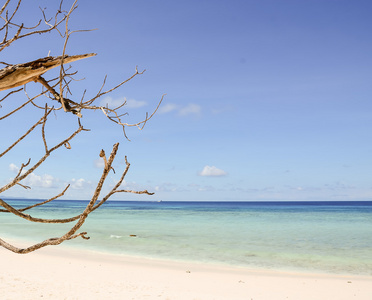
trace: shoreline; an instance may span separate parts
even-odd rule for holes
[[[162,262],[164,264],[170,263],[175,264],[182,264],[201,265],[226,269],[232,269],[253,270],[259,272],[277,272],[284,273],[307,274],[314,274],[334,276],[347,276],[372,277],[372,272],[369,274],[355,272],[339,271],[341,272],[334,271],[334,272],[316,268],[310,269],[295,267],[294,266],[265,268],[264,266],[259,266],[252,264],[241,265],[217,261],[206,261],[190,260],[171,257],[153,256],[142,254],[137,255],[128,253],[120,253],[110,252],[92,247],[83,246],[82,244],[77,244],[65,242],[62,245],[45,247],[35,252],[43,251],[48,255],[53,255],[60,252],[58,251],[68,252],[68,256],[96,256],[105,257],[105,259],[110,258],[113,260],[126,260]],[[19,247],[26,247],[38,242],[37,240],[28,240],[24,238],[22,239],[15,237],[6,238],[6,241]]]
[[[48,247],[26,255],[15,254],[0,247],[1,266],[0,271],[0,288],[2,292],[2,299],[34,299],[42,297],[46,299],[174,299],[179,300],[200,299],[204,300],[213,299],[304,299],[348,299],[369,300],[372,294],[372,276],[352,275],[341,275],[321,273],[301,272],[255,269],[209,264],[155,259],[100,253],[68,247],[60,246],[56,247]]]

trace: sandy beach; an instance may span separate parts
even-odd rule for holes
[[[71,249],[59,246],[45,249],[26,255],[18,255],[0,248],[1,261],[0,278],[1,300],[30,299],[165,299],[185,300],[198,299],[202,300],[215,299],[243,299],[247,300],[282,299],[331,299],[349,299],[368,300],[372,299],[372,276],[338,275],[269,271],[227,267],[214,265],[144,259],[136,257],[116,256]]]

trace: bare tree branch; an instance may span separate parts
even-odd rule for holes
[[[38,121],[23,135],[15,141],[12,145],[7,148],[4,152],[0,153],[0,158],[8,152],[15,146],[20,142],[34,130],[38,125],[42,124],[51,111],[50,109],[42,118]]]
[[[33,208],[39,206],[43,205],[61,197],[62,197],[70,186],[70,184],[67,185],[67,186],[62,192],[55,196],[49,199],[30,206],[23,208],[17,210],[20,212],[22,212]],[[0,209],[0,212],[10,212],[6,209]]]
[[[47,57],[41,58],[37,60],[25,63],[13,65],[8,66],[0,70],[0,91],[1,91],[24,85],[32,81],[38,81],[40,76],[49,70],[60,66],[64,63],[66,64],[89,57],[95,56],[95,53],[90,53],[88,54],[79,55],[67,56],[69,55],[54,57]]]
[[[7,148],[0,153],[0,159],[16,147],[22,147],[35,129],[41,124],[40,151],[39,157],[33,164],[29,158],[26,163],[22,163],[15,177],[9,180],[9,182],[0,188],[0,194],[17,186],[30,190],[33,184],[27,185],[27,179],[49,158],[59,149],[67,151],[71,148],[71,141],[77,137],[82,131],[90,131],[82,126],[80,119],[84,111],[91,110],[101,111],[108,120],[113,122],[121,127],[126,138],[125,128],[135,126],[141,130],[157,111],[165,95],[163,95],[151,116],[147,112],[144,120],[132,124],[124,121],[127,111],[122,111],[126,104],[125,100],[115,108],[106,106],[92,105],[95,101],[119,88],[145,71],[139,72],[137,66],[132,76],[105,90],[107,76],[105,76],[102,85],[97,93],[86,101],[86,89],[80,100],[74,100],[73,93],[73,84],[79,80],[75,78],[77,71],[71,71],[71,66],[66,66],[78,60],[97,55],[93,53],[78,55],[67,55],[67,46],[72,34],[92,30],[70,30],[69,23],[71,15],[77,8],[77,0],[75,0],[69,10],[63,10],[63,0],[59,2],[59,7],[54,16],[48,18],[45,9],[41,9],[41,18],[31,26],[15,22],[15,17],[20,11],[22,0],[6,0],[0,11],[0,19],[3,23],[0,27],[0,52],[7,47],[11,46],[17,40],[52,32],[57,33],[64,41],[61,55],[54,57],[49,56],[24,63],[12,64],[0,62],[6,66],[0,70],[0,91],[23,87],[10,91],[0,99],[1,104],[5,103],[16,104],[0,117],[0,121],[8,119],[12,117],[18,119],[17,126],[21,126],[23,122],[17,117],[19,112],[26,109],[33,110],[41,114],[31,126]],[[58,237],[49,238],[33,245],[23,248],[17,247],[0,238],[0,246],[16,253],[23,254],[28,253],[49,245],[58,245],[65,241],[77,238],[89,239],[86,232],[78,232],[85,221],[88,215],[105,203],[112,196],[117,193],[154,194],[146,190],[142,191],[129,190],[120,188],[129,169],[130,165],[125,157],[126,166],[115,186],[108,192],[101,196],[109,172],[114,171],[113,164],[118,151],[119,143],[115,143],[108,158],[103,148],[99,154],[104,162],[104,167],[100,178],[96,185],[93,195],[84,210],[79,214],[66,218],[40,218],[24,212],[44,205],[64,196],[70,186],[70,183],[58,194],[44,201],[22,208],[16,208],[3,199],[0,199],[0,213],[8,213],[31,222],[40,223],[74,223],[65,233]],[[52,147],[46,129],[49,125],[48,119],[52,111],[56,114],[61,111],[77,115],[78,127],[69,133],[62,131],[64,138],[59,139]],[[26,90],[26,86],[31,83],[39,87],[41,91],[31,95]],[[48,79],[48,70],[59,67],[59,76]],[[13,96],[19,96],[22,89],[24,93],[22,103],[15,102]]]

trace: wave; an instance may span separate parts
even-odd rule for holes
[[[115,235],[111,234],[110,237],[111,238],[117,238],[118,239],[123,237],[124,236]]]

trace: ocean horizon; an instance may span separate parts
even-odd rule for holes
[[[351,274],[372,275],[372,201],[139,201],[125,201],[113,200],[106,203],[90,215],[80,231],[88,231],[89,241],[78,239],[65,242],[64,246],[119,255],[129,255],[143,257],[228,265],[233,266],[268,269],[309,271],[342,274]],[[0,237],[30,243],[39,242],[47,238],[63,235],[72,224],[43,224],[31,223],[10,214],[2,213],[0,217]],[[26,212],[36,217],[63,218],[73,216],[82,212],[88,201],[82,200],[56,200]],[[10,204],[20,208],[42,201],[35,199],[7,199]]]

